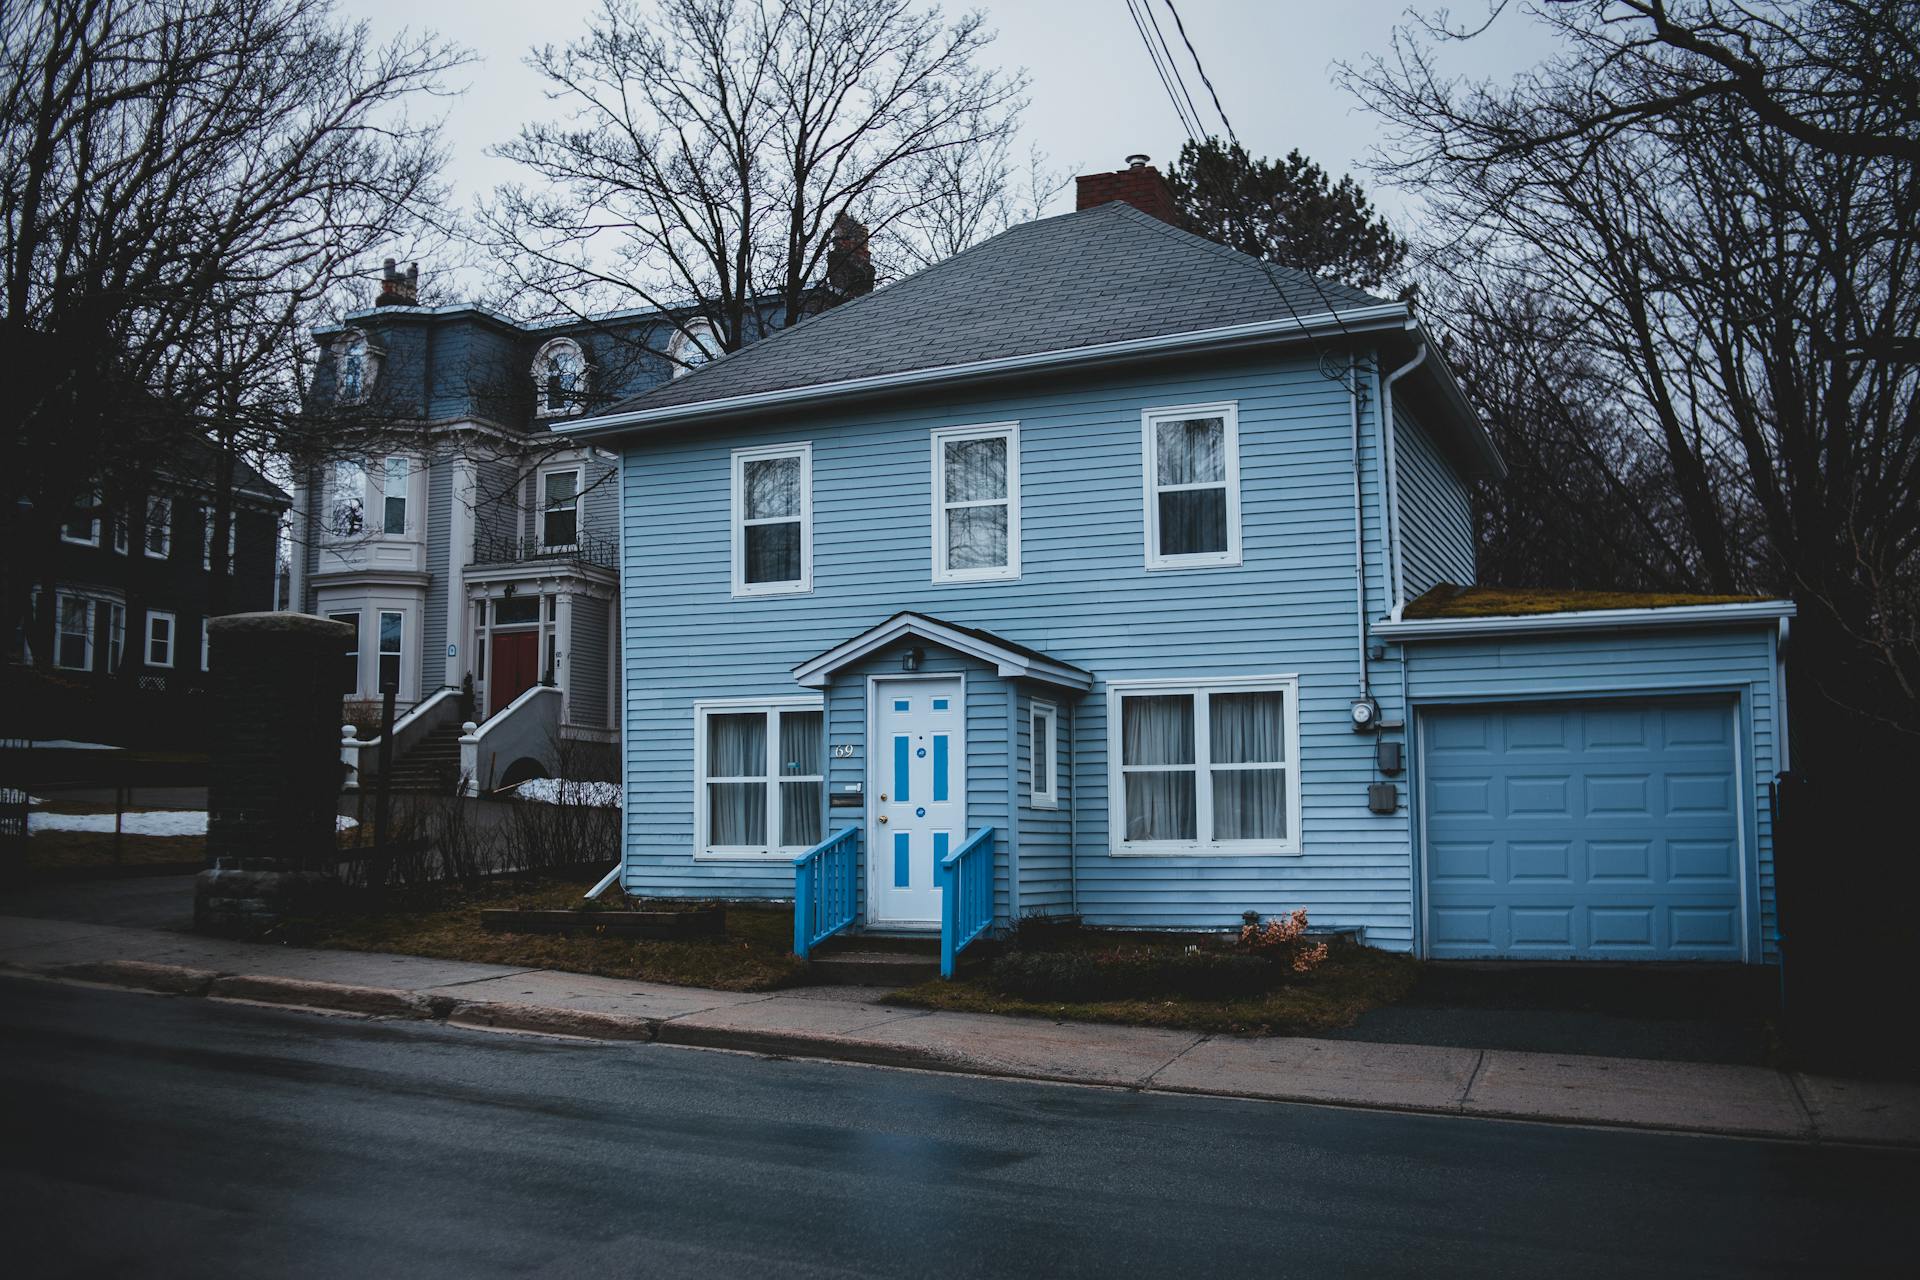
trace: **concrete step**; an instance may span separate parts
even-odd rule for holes
[[[896,988],[914,985],[937,978],[939,971],[937,956],[895,952],[841,950],[812,956],[809,973],[814,982],[821,985],[847,985]]]

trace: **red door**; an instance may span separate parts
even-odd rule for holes
[[[496,714],[538,681],[539,637],[538,632],[501,633],[492,636],[492,672],[488,690],[489,714]]]

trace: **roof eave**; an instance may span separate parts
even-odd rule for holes
[[[1771,600],[1739,603],[1464,617],[1381,620],[1373,624],[1372,633],[1394,641],[1477,637],[1482,635],[1574,631],[1749,625],[1768,623],[1795,616],[1796,608],[1790,600]]]
[[[1405,303],[1396,302],[1298,318],[1288,318],[919,369],[642,410],[615,413],[578,420],[554,433],[598,439],[831,399],[888,394],[934,386],[1166,355],[1183,355],[1232,350],[1332,336],[1403,329],[1411,314]]]

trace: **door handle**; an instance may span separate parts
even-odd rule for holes
[[[885,825],[888,821],[888,816],[883,814],[878,816],[878,823]]]

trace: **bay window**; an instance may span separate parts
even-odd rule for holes
[[[934,499],[933,580],[946,581],[1017,578],[1020,571],[1019,453],[1017,423],[990,426],[941,429],[933,433],[933,489]]]
[[[364,532],[367,478],[364,466],[358,460],[342,459],[332,463],[327,486],[327,513],[326,528],[334,537],[351,537]]]
[[[408,461],[403,457],[386,457],[383,467],[383,531],[390,535],[404,534],[407,530],[407,499],[409,476]]]
[[[732,457],[732,531],[733,595],[744,595],[809,592],[812,587],[811,449],[807,444],[737,450]]]
[[[56,630],[54,654],[56,667],[72,670],[92,671],[93,665],[94,604],[90,599],[61,592],[56,595]]]
[[[1298,771],[1297,682],[1289,677],[1119,683],[1109,694],[1113,853],[1297,853],[1301,850]]]
[[[744,857],[788,857],[812,847],[822,839],[824,799],[824,714],[818,699],[774,699],[758,702],[714,701],[695,704],[696,804],[696,849],[704,855]]]
[[[404,633],[404,612],[383,610],[379,612],[377,665],[377,692],[390,687],[400,690]]]
[[[124,604],[110,603],[108,607],[108,649],[105,671],[110,675],[118,673],[122,664],[126,630],[126,612]]]
[[[1241,547],[1236,407],[1231,403],[1149,410],[1143,415],[1144,433],[1146,567],[1150,569],[1238,565],[1241,561]]]

